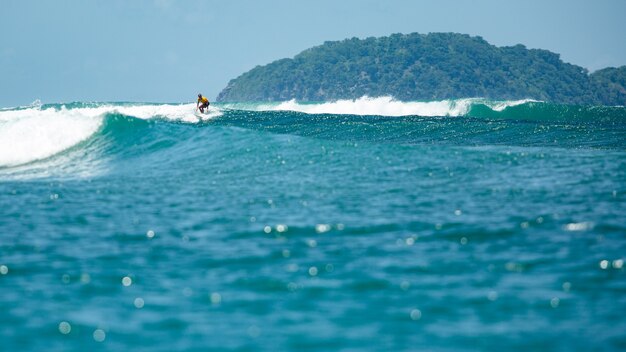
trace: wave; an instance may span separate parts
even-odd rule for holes
[[[256,111],[291,111],[309,114],[324,114],[398,117],[409,116],[432,117],[465,117],[536,121],[550,121],[569,122],[626,121],[626,108],[622,107],[590,106],[575,106],[554,104],[530,99],[503,101],[493,101],[482,98],[471,98],[451,100],[416,102],[402,102],[388,96],[375,98],[366,96],[359,99],[317,103],[304,103],[293,100],[285,102],[267,103],[242,103],[226,104],[229,108]]]
[[[0,113],[0,166],[14,166],[49,157],[83,141],[95,133],[100,127],[102,123],[102,115],[96,110],[87,111],[81,110],[69,110],[64,108],[59,110],[51,109],[29,109],[9,111]]]
[[[490,102],[484,99],[474,98],[451,100],[416,102],[405,102],[396,100],[391,96],[377,97],[371,97],[365,96],[358,99],[350,100],[339,100],[331,102],[315,103],[302,103],[295,100],[273,103],[245,104],[228,104],[233,108],[257,111],[293,111],[311,114],[368,115],[398,117],[403,116],[444,117],[453,117],[466,116],[473,106],[477,104],[485,104],[495,111],[501,111],[508,107],[523,104],[534,100],[526,100],[499,102]]]
[[[462,146],[507,145],[541,147],[623,149],[626,139],[626,109],[622,107],[586,107],[559,105],[529,100],[499,102],[482,99],[468,99],[428,102],[399,102],[390,97],[376,98],[364,97],[360,99],[321,103],[301,103],[297,102],[224,104],[211,107],[211,113],[200,120],[194,114],[195,104],[84,103],[44,104],[0,110],[0,172],[2,176],[19,173],[48,175],[49,170],[62,170],[64,174],[92,174],[94,169],[101,170],[109,160],[115,159],[118,170],[132,169],[137,161],[149,161],[154,165],[165,165],[169,168],[181,159],[193,157],[207,159],[207,140],[214,153],[222,146],[230,151],[233,141],[224,142],[230,135],[243,133],[241,129],[341,141],[364,141],[378,143],[424,144],[450,144]],[[257,150],[259,145],[247,145],[248,139],[235,139],[242,149]],[[257,142],[270,137],[258,133]]]
[[[626,108],[618,106],[613,107],[609,106],[582,106],[555,104],[534,101],[525,101],[519,104],[514,104],[506,105],[502,108],[494,107],[493,103],[489,104],[481,103],[472,104],[466,116],[479,118],[517,120],[543,122],[576,123],[626,123]]]
[[[118,115],[128,116],[140,119],[161,119],[191,123],[199,123],[199,118],[194,114],[195,104],[151,104],[113,103],[109,104],[93,103],[79,103],[44,105],[38,103],[30,106],[10,109],[0,111],[0,168],[20,165],[47,158],[60,153],[88,139],[101,129],[107,116]],[[222,110],[213,108],[202,120],[209,120],[222,115]]]

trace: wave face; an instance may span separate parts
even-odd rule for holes
[[[468,99],[426,102],[399,102],[390,97],[372,98],[364,97],[360,99],[321,103],[300,103],[293,101],[270,104],[261,103],[226,104],[199,119],[194,113],[194,104],[147,104],[117,103],[109,104],[79,103],[0,110],[0,167],[11,167],[49,158],[95,137],[107,120],[115,116],[125,116],[130,119],[158,120],[194,124],[202,123],[221,116],[214,124],[259,128],[287,133],[343,139],[372,140],[386,139],[407,142],[436,142],[482,144],[550,144],[563,145],[563,138],[541,138],[561,133],[566,137],[564,146],[586,145],[615,148],[621,146],[623,127],[626,120],[626,109],[622,107],[590,107],[558,105],[529,100],[493,102],[482,99]],[[552,128],[560,129],[557,133],[547,133]],[[563,124],[576,127],[562,128]],[[503,135],[503,129],[510,135]],[[541,123],[533,126],[530,122]],[[538,129],[547,131],[542,134]]]
[[[480,350],[623,350],[625,312],[623,263],[626,250],[626,115],[624,107],[578,107],[531,101],[494,102],[483,99],[403,103],[387,98],[321,103],[236,104],[211,106],[211,113],[199,120],[192,104],[87,103],[49,104],[0,110],[0,321],[5,322],[0,339],[5,350],[96,350],[101,349],[166,351],[218,349],[241,350],[466,350],[468,345]]]
[[[116,115],[120,115],[142,120],[159,119],[195,123],[200,120],[194,113],[194,108],[192,104],[179,105],[157,104],[110,104],[74,103],[70,104],[41,105],[33,107],[0,110],[0,168],[21,165],[48,158],[65,151],[91,138],[101,130],[106,120]],[[206,115],[201,118],[207,120],[220,115],[220,111],[214,111],[210,114]]]
[[[47,109],[43,110],[30,108],[21,110],[0,112],[0,166],[12,166],[27,163],[35,160],[47,158],[83,141],[95,133],[100,127],[102,123],[101,109],[70,109],[62,108],[58,110],[54,109]]]
[[[54,104],[0,110],[0,172],[21,174],[25,170],[38,170],[37,175],[47,176],[63,168],[65,174],[91,174],[86,169],[78,167],[88,158],[92,166],[116,156],[137,152],[131,147],[146,138],[144,127],[151,133],[157,128],[162,133],[150,136],[155,145],[181,142],[169,131],[179,129],[181,125],[201,127],[225,126],[333,140],[382,142],[412,144],[441,144],[467,146],[497,145],[578,148],[624,149],[626,112],[625,107],[598,107],[558,105],[529,100],[496,102],[483,99],[470,99],[424,102],[399,102],[390,97],[371,98],[365,97],[360,99],[321,103],[301,103],[294,101],[269,104],[265,103],[242,103],[213,106],[210,113],[199,118],[193,104],[82,103]]]
[[[625,107],[603,107],[558,105],[529,100],[495,102],[482,99],[468,99],[426,102],[399,102],[390,97],[376,98],[365,97],[360,99],[323,103],[300,103],[293,101],[269,104],[226,104],[227,108],[232,109],[225,118],[219,120],[215,123],[257,128],[270,131],[331,139],[338,139],[393,142],[400,143],[437,143],[461,145],[507,145],[573,147],[624,148]]]

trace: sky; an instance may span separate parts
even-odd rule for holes
[[[44,103],[57,103],[77,101],[190,103],[200,91],[212,101],[230,80],[255,67],[286,57],[292,57],[307,48],[335,40],[387,36],[394,33],[456,32],[479,36],[498,47],[522,43],[529,48],[546,49],[560,54],[564,61],[584,67],[592,71],[605,67],[626,65],[626,0],[346,0],[177,0],[0,0],[0,107],[24,106],[38,99]]]

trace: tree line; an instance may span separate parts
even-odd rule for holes
[[[356,38],[330,42],[306,50],[291,59],[281,59],[264,66],[259,66],[230,81],[227,87],[218,96],[217,101],[281,101],[295,99],[301,101],[323,101],[358,98],[364,96],[392,96],[402,101],[437,100],[477,97],[499,100],[533,99],[568,104],[626,105],[626,66],[602,69],[591,74],[583,67],[563,62],[558,54],[546,50],[528,49],[522,45],[499,47],[490,44],[482,38],[453,33],[414,34],[395,34],[387,37],[360,39]]]

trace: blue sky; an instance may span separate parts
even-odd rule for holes
[[[321,0],[311,1],[289,0],[179,0],[60,0],[56,1],[2,0],[0,4],[0,107],[26,105],[37,99],[45,103],[80,101],[190,102],[200,90],[212,100],[229,80],[256,66],[286,57],[292,57],[303,50],[327,41],[356,37],[384,36],[394,33],[456,32],[477,35],[498,46],[523,44],[530,48],[541,48],[560,53],[563,60],[594,70],[608,66],[626,65],[626,0],[536,0],[514,1],[492,0]]]

